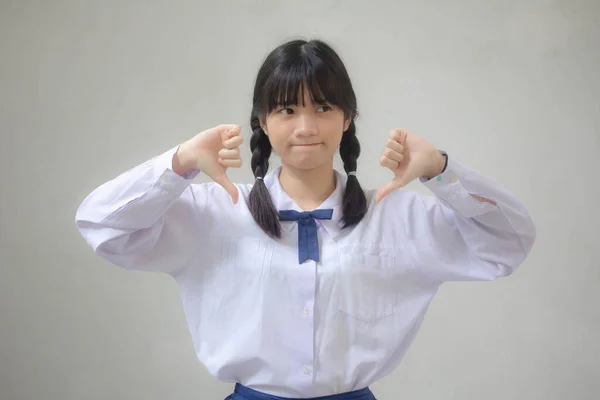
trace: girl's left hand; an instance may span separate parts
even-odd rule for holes
[[[439,150],[424,139],[405,130],[395,129],[390,132],[383,155],[380,160],[381,165],[391,170],[394,174],[394,178],[388,183],[379,189],[376,196],[376,201],[378,202],[389,193],[397,189],[405,186],[415,179],[422,177],[426,177],[430,179],[440,174],[443,170],[446,160]]]

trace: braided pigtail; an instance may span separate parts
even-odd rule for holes
[[[363,190],[355,174],[357,167],[357,160],[360,154],[360,144],[356,135],[355,121],[352,121],[348,129],[344,132],[339,149],[341,158],[344,164],[344,168],[348,176],[343,198],[343,215],[342,219],[344,228],[355,225],[360,222],[366,213],[367,207],[367,201]]]
[[[274,205],[269,192],[263,180],[269,168],[269,160],[272,149],[269,139],[262,128],[258,117],[254,115],[251,118],[251,128],[253,133],[250,142],[250,148],[252,152],[251,165],[252,170],[255,177],[255,182],[249,196],[248,203],[249,209],[254,219],[264,232],[274,238],[280,238],[281,234],[281,228],[277,211]]]

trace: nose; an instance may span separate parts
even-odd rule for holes
[[[317,134],[317,128],[316,119],[314,115],[310,115],[310,113],[299,113],[297,119],[295,130],[296,135],[301,136],[311,136]]]

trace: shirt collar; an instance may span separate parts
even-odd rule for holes
[[[332,220],[316,220],[318,225],[320,224],[333,239],[342,231],[342,202],[346,181],[346,177],[334,169],[336,186],[333,192],[317,209],[333,209]],[[280,182],[279,177],[282,166],[264,176],[264,182],[270,193],[274,205],[277,210],[281,210],[292,209],[300,212],[303,211],[283,189]],[[289,232],[298,224],[294,221],[283,221],[281,224],[283,230]]]

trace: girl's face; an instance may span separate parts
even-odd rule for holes
[[[280,157],[283,164],[296,169],[313,169],[326,164],[333,165],[333,159],[342,139],[343,132],[347,130],[350,124],[351,119],[345,119],[343,111],[336,107],[326,104],[314,104],[309,95],[305,93],[303,102],[285,107],[279,106],[267,115],[261,126],[267,135],[274,150]]]

